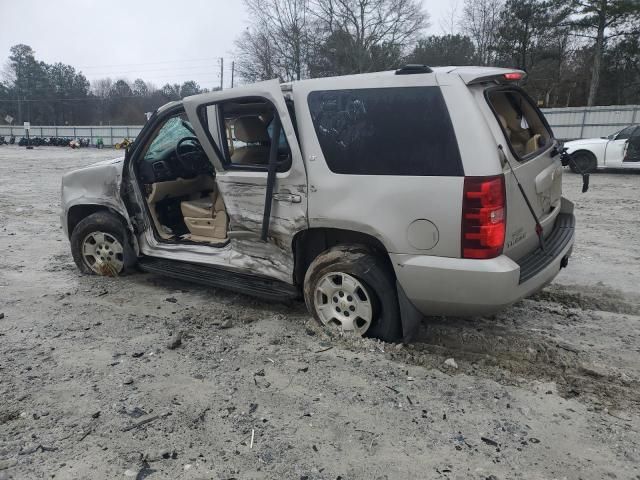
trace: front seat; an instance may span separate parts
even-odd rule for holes
[[[181,201],[181,211],[186,225],[191,235],[190,239],[196,241],[203,241],[214,242],[226,240],[227,234],[228,218],[222,197],[215,190],[208,196],[200,199],[185,201]]]
[[[231,163],[238,164],[264,165],[268,164],[270,139],[267,127],[258,116],[246,116],[237,118],[233,123],[234,135],[236,139],[249,145],[242,147],[236,148],[231,155]]]

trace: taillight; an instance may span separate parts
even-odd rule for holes
[[[517,81],[521,80],[524,76],[522,72],[508,72],[510,73],[505,73],[503,76],[505,80],[512,81]]]
[[[504,246],[506,223],[505,181],[503,175],[486,177],[465,177],[462,210],[462,257],[470,259],[487,259],[499,256],[502,252]]]

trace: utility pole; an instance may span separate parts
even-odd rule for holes
[[[235,61],[232,61],[231,76],[231,88],[235,87],[234,86],[234,75],[235,65]]]
[[[220,89],[221,91],[224,87],[223,85],[224,73],[224,58],[222,57],[220,57]]]

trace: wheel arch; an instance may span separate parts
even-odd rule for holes
[[[600,157],[597,151],[583,147],[581,147],[569,153],[571,156],[575,156],[585,154],[591,158],[595,161],[595,168],[599,168],[600,166],[604,164],[604,159],[605,151],[600,152]]]
[[[587,154],[597,160],[597,158],[596,154],[592,151],[588,149],[584,148],[580,148],[571,152],[570,155],[585,154]]]
[[[363,246],[384,260],[393,274],[393,269],[387,250],[379,239],[369,234],[358,231],[336,228],[319,227],[302,230],[295,235],[292,242],[292,249],[294,256],[294,283],[300,286],[304,284],[305,275],[309,266],[319,254],[337,245],[353,245]]]
[[[589,158],[593,163],[593,168],[585,170],[586,173],[590,172],[594,172],[600,167],[604,166],[604,161],[599,159],[597,154],[593,151],[585,148],[581,148],[574,151],[570,154],[574,160],[580,156],[583,155]],[[571,170],[577,173],[580,173],[572,166],[570,166]]]
[[[80,221],[89,216],[100,211],[106,211],[111,213],[118,217],[125,227],[127,227],[127,221],[119,212],[107,206],[99,204],[78,204],[69,208],[67,215],[67,230],[70,236],[73,232],[73,231]]]
[[[135,236],[126,218],[117,210],[107,205],[95,203],[84,203],[71,206],[67,212],[66,222],[68,237],[71,238],[73,231],[82,220],[95,213],[103,211],[109,212],[119,219],[125,228],[125,231],[129,233],[127,241],[133,249],[136,256],[140,255],[139,245]]]

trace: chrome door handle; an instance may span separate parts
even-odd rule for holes
[[[296,203],[301,203],[301,196],[296,194],[284,193],[277,193],[273,195],[273,199],[277,201],[283,202]]]

